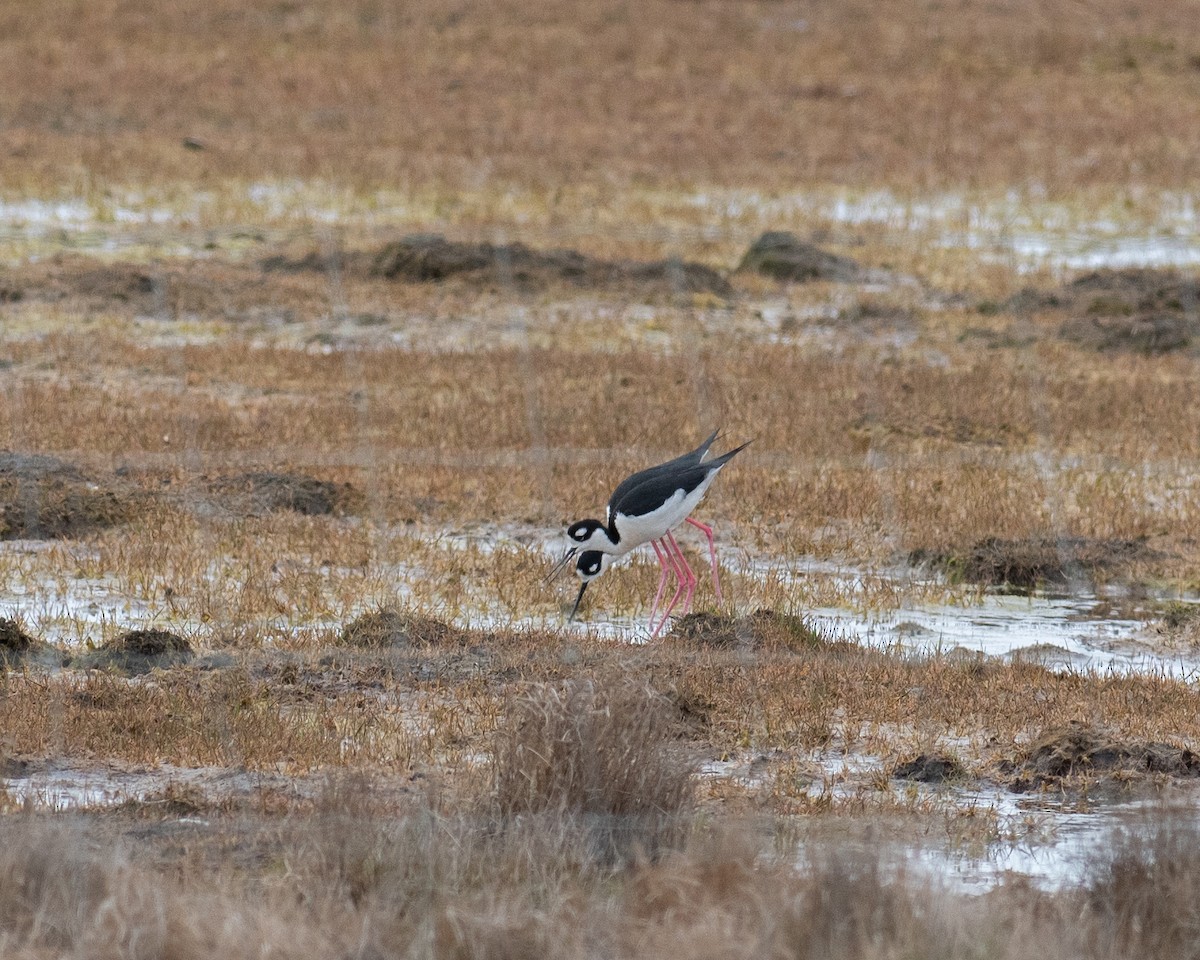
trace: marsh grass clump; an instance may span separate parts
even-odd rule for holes
[[[540,288],[556,282],[584,288],[633,286],[655,289],[665,292],[705,292],[728,297],[732,292],[730,285],[716,270],[702,264],[673,260],[647,261],[608,261],[595,258],[575,250],[535,250],[521,243],[498,244],[451,241],[438,234],[417,234],[388,244],[375,255],[370,270],[373,275],[412,282],[436,282],[464,276],[488,285],[514,284],[519,288]]]
[[[1085,274],[1068,284],[1049,298],[1052,305],[1070,311],[1072,315],[1060,328],[1061,338],[1101,351],[1121,351],[1153,355],[1185,350],[1200,336],[1200,287],[1195,280],[1184,278],[1174,270],[1136,269],[1106,269]]]
[[[639,871],[628,883],[624,907],[634,921],[623,933],[639,944],[632,955],[657,956],[823,958],[835,960],[893,956],[929,956],[929,943],[944,943],[950,933],[922,887],[895,869],[878,847],[865,848],[852,843],[840,848],[820,842],[801,845],[797,869],[757,859],[754,845],[718,835]],[[958,956],[948,949],[943,956]]]
[[[464,635],[462,631],[438,619],[417,613],[389,608],[383,608],[360,615],[344,627],[339,638],[341,643],[348,646],[371,647],[396,647],[456,645],[463,642]]]
[[[922,783],[937,784],[964,780],[967,775],[962,763],[952,755],[936,752],[919,753],[910,759],[896,764],[890,772],[893,778]]]
[[[0,848],[0,937],[5,955],[37,957],[74,956],[146,958],[159,957],[194,958],[218,956],[239,960],[269,956],[333,956],[336,938],[304,911],[273,896],[246,898],[239,881],[204,882],[199,890],[151,868],[110,836],[98,837],[95,823],[83,818],[40,819],[35,816],[6,817],[5,841]]]
[[[516,700],[496,736],[493,757],[493,812],[501,824],[512,824],[526,818],[573,823],[587,831],[600,861],[623,861],[634,855],[654,857],[683,839],[694,800],[691,765],[675,743],[675,712],[669,700],[640,681],[617,677],[538,685]]]
[[[0,539],[50,539],[75,537],[128,521],[137,514],[145,499],[143,495],[117,482],[106,484],[86,475],[72,465],[53,457],[0,451]]]
[[[146,673],[153,669],[166,669],[190,662],[194,655],[191,645],[186,639],[172,632],[159,629],[129,630],[95,650],[80,656],[74,665],[90,668],[107,669],[136,675]]]
[[[217,478],[209,483],[209,491],[220,496],[227,507],[237,512],[258,515],[275,511],[288,510],[308,516],[325,516],[353,512],[361,504],[361,495],[349,484],[326,481],[302,474],[259,471]]]
[[[769,231],[759,236],[745,253],[737,267],[737,272],[755,272],[777,280],[803,283],[818,280],[853,282],[865,277],[865,272],[853,259],[828,252],[788,231]]]
[[[17,658],[27,653],[37,642],[23,630],[18,622],[11,619],[1,619],[0,624],[0,652],[6,657],[11,656]]]
[[[45,666],[60,666],[64,660],[63,654],[49,644],[43,642],[29,635],[18,621],[11,619],[0,619],[0,667],[13,667],[23,664],[34,663]]]
[[[1119,538],[1101,539],[1073,536],[1056,537],[1037,536],[1020,539],[986,537],[965,550],[945,549],[919,549],[909,552],[908,561],[914,565],[929,565],[956,581],[965,581],[1029,591],[1045,585],[1063,586],[1082,578],[1093,578],[1098,575],[1126,572],[1136,562],[1156,559],[1160,554],[1148,546],[1144,538]]]
[[[801,617],[766,609],[759,609],[747,616],[734,617],[702,611],[690,613],[676,620],[667,636],[668,640],[699,646],[720,649],[767,649],[816,650],[829,645],[829,639]]]
[[[1156,625],[1156,630],[1170,644],[1193,646],[1200,643],[1200,604],[1173,601],[1164,605]]]

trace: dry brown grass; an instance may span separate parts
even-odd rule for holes
[[[1046,894],[1014,881],[983,898],[938,889],[895,863],[877,831],[857,831],[837,844],[815,839],[773,854],[748,830],[706,833],[662,862],[593,872],[569,853],[539,859],[540,870],[529,871],[530,836],[500,836],[415,800],[385,815],[370,801],[369,784],[345,782],[327,794],[328,811],[305,821],[250,818],[176,831],[152,827],[125,834],[90,820],[25,815],[5,819],[0,860],[0,947],[11,956],[172,957],[290,957],[571,958],[602,955],[641,958],[680,952],[699,957],[826,957],[852,959],[916,956],[989,960],[996,958],[1088,956],[1158,958],[1191,957],[1196,919],[1194,830],[1169,820],[1141,842],[1115,840],[1113,856],[1100,858],[1087,886]]]
[[[270,177],[322,177],[359,186],[387,184],[455,206],[453,191],[517,183],[552,193],[558,216],[605,203],[615,190],[632,183],[678,186],[707,183],[775,188],[806,182],[930,186],[1038,182],[1056,192],[1099,183],[1185,187],[1195,179],[1199,124],[1193,98],[1199,51],[1177,29],[1192,13],[1185,0],[1162,0],[1132,8],[1118,1],[925,8],[908,0],[786,11],[771,2],[683,4],[660,0],[631,9],[611,1],[580,9],[532,0],[451,11],[428,1],[396,11],[367,1],[348,5],[321,0],[288,7],[168,0],[140,6],[112,0],[80,8],[63,0],[34,8],[12,6],[0,22],[0,112],[10,119],[0,175],[12,190],[67,184],[102,191],[106,183],[191,184]]]
[[[1163,677],[1057,673],[1026,663],[865,649],[806,630],[806,608],[975,599],[978,588],[891,575],[912,552],[959,558],[998,544],[1055,580],[1131,581],[1136,593],[1194,589],[1200,521],[1197,375],[1195,299],[1187,278],[1135,272],[1075,283],[991,258],[1027,220],[1059,232],[1098,221],[1149,224],[1196,181],[1200,131],[1185,0],[921,8],[910,0],[797,11],[763,2],[569,6],[527,0],[475,9],[373,3],[50,2],[0,11],[1,200],[75,198],[96,221],[62,234],[0,223],[0,445],[41,475],[0,470],[0,537],[53,536],[0,550],[0,596],[19,613],[8,642],[39,651],[5,665],[0,693],[0,954],[18,956],[807,957],[1185,956],[1196,918],[1190,833],[1163,833],[1147,852],[1123,848],[1086,889],[1040,894],[1010,882],[984,900],[933,891],[901,868],[881,836],[981,845],[1038,828],[1004,823],[960,794],[997,785],[1069,796],[1185,789],[1200,738],[1195,685]],[[704,613],[645,648],[557,628],[562,586],[546,586],[542,532],[599,510],[615,480],[716,427],[755,446],[724,474],[701,511],[718,524],[731,616]],[[699,260],[700,287],[659,268],[651,277],[536,251],[443,282],[376,269],[403,227],[600,257]],[[880,284],[779,284],[729,271],[757,231],[787,227],[857,260]],[[612,615],[642,617],[658,571],[643,557],[608,576],[591,600]],[[110,787],[80,818],[46,816],[60,782]],[[881,188],[884,218],[859,224],[813,207]],[[911,758],[951,758],[952,788],[897,778]],[[1062,547],[1138,543],[1092,564]],[[1166,611],[1169,643],[1193,644],[1194,622]],[[167,634],[180,661],[145,646]]]
[[[831,351],[721,339],[694,349],[681,369],[678,356],[639,349],[500,349],[454,355],[384,347],[327,354],[228,339],[191,346],[144,347],[123,333],[62,334],[7,345],[9,403],[0,409],[0,446],[58,452],[113,489],[134,481],[160,505],[135,525],[97,538],[104,570],[125,577],[151,564],[181,610],[214,616],[245,601],[261,618],[298,604],[346,612],[350,597],[383,589],[397,562],[458,567],[464,584],[484,582],[506,610],[536,610],[551,599],[537,585],[537,557],[516,550],[488,556],[450,549],[427,535],[432,528],[488,521],[548,528],[598,509],[617,478],[720,422],[731,438],[757,436],[752,452],[724,473],[704,510],[749,547],[786,557],[804,555],[878,564],[920,550],[963,556],[989,538],[1029,545],[1071,543],[1075,539],[1145,541],[1146,550],[1092,573],[1101,578],[1190,577],[1200,522],[1192,465],[1200,460],[1195,435],[1176,426],[1198,420],[1193,357],[1094,356],[1048,340],[1029,351],[978,349],[930,328],[923,332],[948,361],[933,367],[921,351],[889,353],[867,344]],[[237,519],[252,507],[210,478],[285,469],[348,492],[344,507],[370,521],[370,527],[289,517]],[[211,550],[224,543],[242,587],[212,598]],[[332,567],[334,594],[275,561],[288,556]],[[462,608],[452,589],[429,610],[444,617]],[[383,535],[380,524],[415,523],[413,539]],[[781,597],[761,594],[746,599],[778,607]],[[120,481],[102,471],[129,467]]]
[[[492,754],[494,767],[494,810],[502,825],[527,819],[575,820],[592,836],[600,857],[624,860],[634,855],[656,858],[685,836],[694,793],[691,766],[675,744],[671,705],[660,694],[627,676],[541,687],[527,692],[511,707]]]
[[[920,753],[950,752],[960,761],[967,783],[1000,782],[1019,791],[1086,788],[1097,783],[1133,790],[1195,777],[1200,728],[1196,691],[1186,682],[1159,677],[1056,673],[1039,666],[954,656],[920,658],[838,642],[718,649],[676,638],[668,645],[636,648],[550,632],[466,631],[457,643],[364,648],[298,644],[290,651],[248,650],[262,641],[242,640],[235,654],[198,654],[194,662],[131,678],[107,672],[79,672],[92,658],[75,656],[68,671],[7,672],[0,701],[5,753],[36,766],[51,757],[76,767],[124,770],[132,765],[225,768],[300,776],[327,769],[372,770],[395,781],[417,774],[454,796],[492,798],[481,809],[501,823],[552,816],[592,823],[600,840],[611,823],[621,824],[621,856],[639,844],[649,853],[674,837],[692,802],[691,772],[700,758],[752,756],[759,770],[757,785],[731,792],[705,786],[700,801],[716,810],[747,799],[779,813],[815,809],[904,809],[912,804],[886,771]],[[825,755],[874,758],[881,766],[831,780],[836,771],[813,763]]]

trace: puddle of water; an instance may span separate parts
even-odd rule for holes
[[[916,789],[918,796],[946,810],[948,818],[965,815],[993,819],[988,842],[953,841],[953,829],[941,841],[927,833],[910,841],[901,829],[887,851],[911,875],[923,876],[933,884],[959,893],[982,894],[1014,876],[1025,878],[1036,887],[1050,892],[1082,884],[1110,849],[1115,835],[1148,833],[1167,819],[1200,820],[1200,791],[1180,787],[1169,801],[1159,797],[1101,801],[1096,799],[1014,794],[1002,789],[920,785],[892,780],[888,788],[898,797]],[[800,773],[812,776],[811,793],[839,799],[859,799],[864,789],[873,794],[883,762],[875,756],[834,751],[816,751],[800,758]],[[698,771],[702,779],[730,781],[751,791],[770,784],[773,772],[767,756],[747,755],[704,762]],[[862,853],[879,854],[877,844]],[[807,856],[802,845],[797,855]]]
[[[1063,597],[985,594],[980,602],[969,606],[936,605],[905,607],[892,611],[860,615],[837,609],[813,609],[805,614],[816,625],[830,633],[880,647],[897,647],[923,654],[947,653],[956,650],[1013,658],[1023,657],[1057,669],[1147,673],[1186,678],[1194,677],[1200,669],[1200,659],[1155,651],[1142,641],[1147,629],[1143,621],[1132,619],[1096,619],[1093,614],[1098,598],[1085,594]]]
[[[1113,201],[1098,212],[1090,205],[1085,213],[1064,203],[1041,199],[1034,190],[987,197],[951,192],[906,200],[884,189],[862,193],[802,192],[768,194],[750,189],[703,192],[684,198],[684,207],[710,214],[714,225],[697,227],[693,218],[662,231],[663,240],[693,237],[711,240],[724,237],[720,223],[739,222],[738,230],[787,226],[803,230],[815,221],[851,226],[876,224],[901,233],[901,240],[918,231],[942,247],[974,249],[989,259],[1012,261],[1022,270],[1045,266],[1061,269],[1182,266],[1200,264],[1200,235],[1193,196],[1169,192],[1136,198],[1136,215]],[[194,224],[227,222],[233,213],[242,223],[293,223],[422,229],[435,229],[440,222],[433,206],[399,194],[356,195],[332,183],[284,180],[254,183],[217,194],[201,191],[182,196],[157,198],[135,191],[95,199],[69,198],[54,200],[0,197],[0,239],[20,243],[58,239],[63,245],[112,252],[144,247],[174,255],[206,256],[206,245],[229,229],[196,231]],[[640,227],[626,233],[637,240],[660,232]],[[661,198],[667,206],[678,205],[678,198]],[[609,228],[605,235],[621,237],[621,231]]]
[[[1095,616],[1099,598],[1084,592],[1063,596],[966,595],[918,578],[907,568],[866,570],[802,557],[785,564],[745,555],[740,563],[724,566],[743,577],[785,586],[795,605],[815,626],[833,636],[868,645],[923,654],[944,654],[958,651],[1033,660],[1053,669],[1147,673],[1189,679],[1200,675],[1200,654],[1189,651],[1165,651],[1150,644],[1148,627],[1142,620]],[[527,615],[470,582],[461,598],[443,598],[428,586],[436,579],[423,567],[422,550],[475,552],[485,561],[500,550],[515,550],[531,556],[530,576],[547,573],[568,545],[558,532],[527,525],[490,523],[433,530],[402,530],[397,535],[418,540],[411,559],[367,574],[363,583],[388,585],[388,595],[418,604],[454,603],[453,610],[428,609],[430,615],[453,619],[466,626],[490,628],[557,628],[621,642],[645,642],[650,639],[645,610],[610,613],[602,602],[586,611],[583,619],[568,625],[564,619],[578,587],[568,571],[545,590],[562,601]],[[62,569],[78,570],[79,554],[43,544],[11,541],[0,545],[0,558],[9,561],[0,580],[0,617],[23,619],[42,640],[68,645],[101,638],[107,630],[162,626],[202,634],[205,624],[188,618],[154,596],[143,596],[116,577],[63,574]],[[312,630],[337,628],[343,620],[376,605],[374,588],[361,609],[335,614],[340,605],[314,603],[310,612],[295,609],[281,593],[281,601],[291,612],[262,622],[269,630]],[[294,562],[321,570],[333,580],[363,572],[322,568],[317,557]],[[231,573],[215,563],[210,577],[219,582]]]
[[[112,807],[131,802],[142,802],[159,798],[170,788],[181,789],[198,788],[210,799],[250,796],[264,788],[288,789],[294,792],[315,791],[319,786],[279,774],[253,773],[233,768],[206,767],[189,768],[166,764],[153,768],[81,768],[53,765],[21,775],[0,779],[0,795],[6,796],[9,802],[58,812]]]
[[[1022,271],[1044,266],[1062,269],[1187,266],[1200,263],[1200,243],[1194,199],[1191,195],[1165,192],[1154,198],[1141,198],[1142,215],[1131,222],[1127,211],[1115,210],[1111,216],[1082,215],[1066,205],[1014,191],[998,197],[973,197],[955,192],[908,200],[884,190],[855,194],[817,194],[802,192],[774,195],[749,190],[696,194],[690,203],[725,219],[806,224],[815,219],[848,226],[879,225],[902,232],[929,234],[940,247],[975,249],[992,260],[1016,260]]]
[[[1159,799],[1142,799],[1108,803],[1084,809],[1075,809],[1038,800],[999,794],[976,794],[980,804],[999,813],[1001,832],[1010,831],[1013,839],[993,842],[982,856],[967,849],[927,847],[910,850],[907,864],[939,884],[959,892],[984,893],[1012,875],[1026,878],[1036,887],[1050,892],[1085,883],[1097,864],[1111,849],[1114,837],[1123,834],[1137,836],[1149,833],[1167,819],[1195,820],[1200,817],[1200,797],[1165,802]]]

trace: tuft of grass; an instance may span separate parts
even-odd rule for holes
[[[170,631],[158,629],[130,630],[106,643],[99,649],[82,654],[74,665],[89,668],[111,669],[129,674],[142,674],[154,669],[166,669],[190,662],[194,655],[191,644],[181,636]]]
[[[340,642],[345,645],[369,647],[406,647],[416,645],[428,645],[437,646],[458,644],[463,638],[463,632],[435,618],[409,612],[402,612],[389,607],[362,614],[344,627],[340,635]]]
[[[681,839],[695,797],[691,765],[676,745],[672,704],[643,683],[624,676],[537,686],[518,698],[508,712],[505,724],[497,731],[493,757],[493,806],[502,824],[526,817],[574,819],[587,827],[603,857],[623,860],[635,855],[656,856]]]
[[[734,648],[809,651],[834,645],[832,640],[801,617],[761,608],[746,616],[732,617],[703,612],[690,613],[676,620],[666,638],[684,644],[723,649]]]
[[[1196,934],[1200,924],[1200,833],[1193,822],[1177,815],[1154,823],[1136,823],[1116,836],[1092,874],[1083,897],[1088,913],[1089,949],[1121,957],[1167,957],[1194,958],[1200,956],[1200,946]]]

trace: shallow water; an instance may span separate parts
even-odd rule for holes
[[[902,243],[913,233],[938,246],[976,250],[986,259],[1012,262],[1019,271],[1044,267],[1066,270],[1133,267],[1193,266],[1200,263],[1200,233],[1193,196],[1168,192],[1136,199],[1137,214],[1117,203],[1105,210],[1081,209],[1040,198],[1034,191],[988,196],[950,192],[908,199],[887,191],[763,193],[751,190],[716,190],[683,197],[683,207],[708,212],[714,224],[698,227],[692,222],[654,228],[610,226],[604,233],[615,239],[717,240],[735,229],[810,229],[813,224],[877,225],[896,231]],[[67,248],[114,252],[144,247],[174,256],[205,256],[215,240],[235,242],[248,229],[228,222],[230,209],[253,228],[257,242],[291,235],[264,225],[310,225],[320,230],[343,225],[392,229],[435,229],[428,210],[397,194],[357,197],[331,183],[278,181],[255,183],[221,197],[197,190],[182,198],[153,198],[134,191],[93,199],[66,197],[52,200],[0,197],[0,241],[20,244],[53,242]],[[210,219],[214,225],[196,229]]]
[[[1057,803],[1041,798],[1024,798],[998,792],[978,795],[979,802],[995,810],[1000,816],[1001,830],[1013,830],[1014,838],[992,842],[981,855],[968,848],[914,848],[908,855],[908,864],[915,872],[926,873],[935,884],[958,891],[983,893],[1012,876],[1023,877],[1040,889],[1053,890],[1085,884],[1091,879],[1097,866],[1111,853],[1117,838],[1150,834],[1167,819],[1195,821],[1200,817],[1200,796],[1193,794],[1169,799],[1137,799],[1099,803]]]
[[[876,855],[933,886],[962,893],[984,893],[1012,877],[1023,877],[1039,889],[1054,890],[1085,884],[1119,837],[1148,834],[1169,818],[1194,821],[1200,817],[1200,790],[1176,787],[1168,797],[1106,800],[1011,794],[999,789],[914,786],[894,781],[890,788],[898,794],[915,789],[924,800],[932,800],[952,818],[951,809],[994,820],[990,842],[961,841],[934,832],[908,837],[903,826],[862,846],[865,854]],[[293,796],[317,797],[327,785],[321,776],[300,777],[221,767],[81,767],[53,764],[0,779],[0,794],[11,804],[52,811],[99,810],[130,804],[163,804],[170,821],[196,822],[186,811],[189,796],[206,803],[252,798],[261,790],[282,790]],[[849,796],[864,789],[864,779],[882,767],[877,757],[816,750],[810,758],[816,781],[812,792]],[[751,791],[767,784],[766,767],[755,757],[708,761],[697,771],[703,779],[731,779]],[[841,854],[857,841],[853,834],[837,838]],[[801,862],[815,851],[803,841],[796,851]]]
[[[1150,833],[1167,819],[1194,821],[1200,819],[1200,790],[1189,785],[1172,787],[1169,796],[1126,798],[1011,793],[998,787],[929,786],[891,780],[888,788],[897,799],[907,796],[910,802],[945,811],[949,826],[957,815],[988,826],[986,843],[973,838],[969,830],[963,840],[953,839],[953,827],[943,836],[933,829],[910,837],[901,825],[886,839],[874,839],[859,852],[870,855],[883,854],[885,860],[936,887],[963,893],[984,893],[1006,880],[1020,876],[1039,889],[1050,891],[1084,884],[1110,851],[1116,838]],[[807,792],[814,797],[829,794],[835,801],[878,796],[877,780],[870,777],[884,768],[879,757],[816,750],[804,761],[815,777]],[[729,780],[752,792],[770,786],[770,769],[765,757],[748,756],[704,762],[698,772],[703,780]],[[811,854],[804,841],[796,853],[802,861]],[[838,835],[839,850],[855,837]]]

